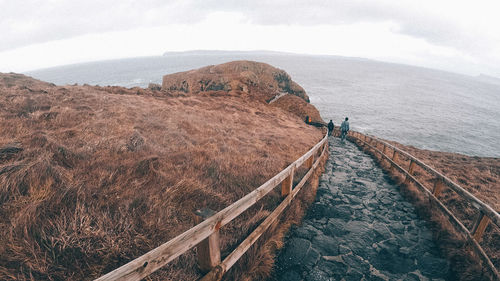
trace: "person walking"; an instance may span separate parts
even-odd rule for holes
[[[341,139],[344,140],[345,140],[345,138],[349,130],[349,125],[348,118],[347,116],[343,122],[342,121],[341,128]]]
[[[328,124],[328,135],[331,136],[333,132],[334,128],[334,124],[331,119],[330,122]]]

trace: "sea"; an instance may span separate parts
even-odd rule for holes
[[[338,126],[345,117],[349,117],[351,129],[375,136],[424,149],[459,153],[472,156],[493,157],[500,157],[500,80],[471,76],[431,69],[358,58],[304,55],[269,52],[248,52],[197,51],[193,52],[166,53],[162,56],[131,58],[70,65],[32,71],[24,73],[35,78],[61,85],[71,84],[110,85],[129,87],[147,87],[149,83],[161,84],[162,76],[168,74],[236,60],[248,60],[264,62],[284,70],[306,90],[312,104],[319,110],[322,117],[327,122],[331,119]]]

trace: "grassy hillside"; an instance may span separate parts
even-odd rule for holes
[[[270,105],[252,93],[238,89],[201,91],[195,94],[186,91],[92,86],[57,86],[16,74],[0,74],[0,245],[0,279],[72,280],[93,279],[137,257],[194,226],[193,211],[203,207],[220,210],[254,189],[299,157],[321,139],[322,133],[319,129],[306,125],[298,114]],[[266,216],[280,198],[277,189],[255,209],[221,230],[222,251],[229,251],[259,221]],[[152,277],[156,279],[189,280],[200,276],[195,265],[194,252],[190,251]],[[249,259],[243,267],[254,268],[254,275],[264,274],[272,262],[270,253],[254,252],[255,259]],[[300,202],[294,209],[299,213],[305,202]],[[269,68],[271,75],[275,69],[266,65],[258,67]]]

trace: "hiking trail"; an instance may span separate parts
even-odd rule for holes
[[[275,271],[270,279],[284,281],[305,280],[309,281],[336,280],[446,280],[450,278],[449,263],[440,254],[432,238],[431,230],[426,227],[426,222],[418,217],[412,204],[406,201],[400,193],[397,185],[375,162],[371,157],[363,152],[354,144],[348,141],[343,142],[338,138],[329,137],[330,155],[325,167],[325,171],[320,180],[315,201],[309,209],[301,224],[292,228],[286,242],[277,259]]]

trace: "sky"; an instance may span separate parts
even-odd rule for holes
[[[266,50],[297,53],[358,57],[434,68],[471,75],[485,74],[500,77],[500,15],[500,1],[496,0],[320,0],[299,1],[269,0],[238,1],[232,0],[148,0],[138,1],[84,0],[0,0],[0,72],[22,72],[42,68],[75,63],[131,57],[160,55],[168,51],[207,50]]]

